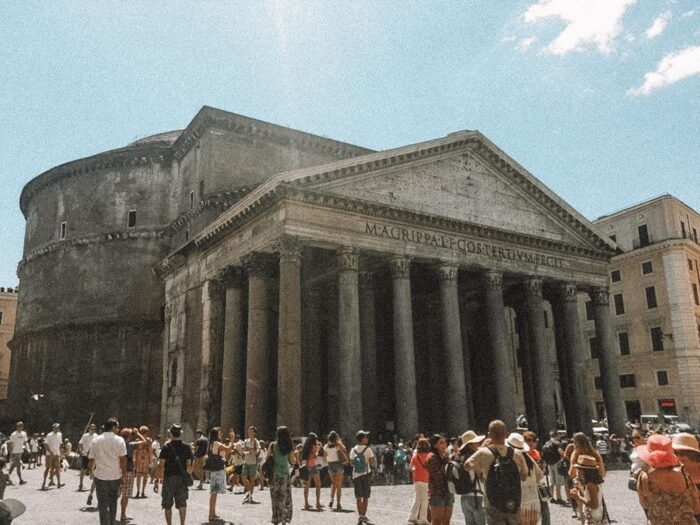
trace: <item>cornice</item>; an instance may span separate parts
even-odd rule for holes
[[[634,249],[614,256],[611,260],[612,264],[622,261],[626,261],[630,259],[638,258],[644,258],[648,257],[655,252],[660,251],[679,249],[689,249],[694,252],[697,256],[700,256],[700,245],[691,239],[673,238],[653,243],[641,248]]]
[[[34,195],[43,189],[61,180],[82,174],[97,172],[107,169],[129,166],[140,166],[155,163],[163,164],[170,161],[171,157],[170,145],[160,142],[154,143],[135,144],[122,148],[96,154],[92,156],[64,163],[40,174],[26,184],[22,190],[20,197],[20,209],[26,218],[27,212],[27,205]]]
[[[106,233],[96,234],[56,241],[46,244],[35,250],[27,254],[18,264],[17,273],[19,275],[24,265],[40,257],[76,246],[83,246],[118,241],[149,239],[161,239],[168,238],[167,232],[167,228],[160,229],[138,230],[116,231]]]
[[[30,328],[15,329],[13,343],[18,346],[23,338],[47,332],[52,333],[69,332],[79,329],[97,330],[124,329],[134,332],[149,328],[157,329],[162,328],[163,323],[159,318],[145,319],[141,316],[132,318],[126,317],[120,319],[98,320],[76,320],[64,322],[59,322],[41,325]]]
[[[194,208],[188,210],[177,218],[167,227],[168,235],[173,235],[182,230],[184,226],[190,223],[204,212],[211,209],[218,209],[223,212],[248,194],[254,190],[255,186],[237,188],[227,192],[220,192],[206,195],[203,200],[200,200]]]
[[[200,111],[194,118],[173,145],[173,155],[179,162],[186,154],[209,129],[213,128],[226,130],[251,136],[256,136],[275,143],[335,155],[339,157],[355,157],[372,151],[368,149],[270,123],[205,106]]]

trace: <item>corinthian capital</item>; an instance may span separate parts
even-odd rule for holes
[[[485,285],[490,288],[501,288],[503,283],[503,272],[498,271],[494,270],[487,270],[484,274]]]
[[[542,297],[543,282],[541,278],[536,278],[532,277],[525,280],[525,285],[526,293],[530,296],[535,296]]]
[[[392,278],[396,279],[401,278],[410,278],[410,267],[411,263],[409,257],[393,257],[390,262],[390,266]]]
[[[281,262],[301,262],[301,253],[302,245],[298,238],[288,235],[284,235],[279,237],[275,244],[275,249],[279,254]]]
[[[609,292],[607,288],[603,287],[597,287],[589,290],[589,294],[594,305],[609,305]]]
[[[441,264],[438,269],[439,273],[439,277],[440,281],[456,282],[458,277],[459,270],[457,266],[452,264]]]
[[[270,278],[274,276],[276,270],[274,260],[271,254],[257,252],[253,252],[243,258],[243,265],[249,278],[253,277],[266,278]]]
[[[342,247],[337,251],[339,269],[342,271],[349,271],[347,270],[357,271],[359,268],[359,253],[354,248],[348,247]]]
[[[575,283],[560,283],[558,287],[557,294],[559,300],[563,302],[576,302],[578,289]]]

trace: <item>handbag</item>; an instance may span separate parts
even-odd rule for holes
[[[271,480],[273,475],[274,469],[274,453],[275,443],[272,443],[270,450],[264,462],[263,463],[261,468],[264,478]]]

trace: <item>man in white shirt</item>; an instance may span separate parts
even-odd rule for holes
[[[353,468],[352,479],[358,514],[358,525],[369,522],[369,520],[366,515],[368,506],[369,498],[371,494],[371,473],[376,467],[376,460],[373,452],[369,444],[369,432],[361,430],[356,433],[357,445],[351,449],[349,456]]]
[[[8,475],[10,475],[15,467],[19,478],[19,484],[22,485],[26,483],[22,478],[21,469],[22,471],[22,462],[21,464],[22,454],[26,447],[27,439],[27,435],[24,429],[23,421],[19,421],[16,425],[16,429],[10,436],[8,443],[9,443],[10,464]]]
[[[96,425],[92,422],[88,427],[88,432],[82,436],[78,444],[78,450],[80,457],[81,465],[79,487],[78,491],[83,491],[84,489],[83,483],[85,474],[89,474],[89,451],[92,443],[96,436]]]
[[[46,465],[41,490],[46,490],[46,479],[50,476],[50,480],[49,487],[54,485],[53,479],[55,475],[57,479],[57,489],[65,485],[60,482],[61,464],[61,446],[63,442],[62,434],[58,423],[52,424],[52,432],[48,433],[45,440],[46,454]]]
[[[117,507],[121,478],[126,472],[126,445],[123,438],[118,435],[119,429],[119,422],[112,417],[106,423],[102,434],[94,438],[91,444],[89,453],[90,463],[90,470],[94,472],[94,477],[98,502],[100,525],[115,525],[116,521]]]

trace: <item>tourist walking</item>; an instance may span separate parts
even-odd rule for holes
[[[342,510],[341,501],[342,484],[344,475],[344,466],[349,462],[349,458],[347,450],[342,440],[336,431],[331,431],[328,435],[326,444],[324,450],[328,463],[329,473],[331,485],[330,491],[331,493],[329,507],[333,508],[335,499],[336,502],[336,510]]]
[[[576,475],[576,469],[577,459],[579,455],[587,455],[595,458],[602,478],[604,479],[606,474],[606,467],[603,458],[597,449],[593,447],[590,439],[582,432],[574,433],[573,440],[573,451],[570,458],[570,467],[568,475],[572,480]]]
[[[321,449],[321,445],[316,434],[312,432],[308,436],[302,448],[301,457],[302,467],[306,472],[304,480],[304,509],[308,511],[311,507],[309,504],[308,498],[311,482],[314,482],[316,493],[316,510],[322,510],[323,506],[320,499],[321,495],[321,486],[320,475],[317,464],[317,457]]]
[[[91,423],[88,427],[87,432],[83,434],[78,444],[78,451],[80,458],[80,474],[78,491],[84,491],[84,477],[90,474],[89,469],[89,453],[93,440],[97,437],[95,424]]]
[[[196,437],[195,441],[192,445],[194,450],[193,455],[194,455],[192,471],[193,477],[199,481],[197,488],[197,490],[204,490],[203,485],[206,477],[206,473],[203,467],[208,448],[208,439],[204,436],[204,432],[200,429],[196,429],[195,433]]]
[[[276,430],[275,441],[271,443],[267,453],[266,461],[272,455],[272,473],[269,481],[272,512],[272,524],[277,525],[286,525],[291,523],[293,511],[290,474],[290,467],[297,463],[292,440],[288,428],[280,425]]]
[[[507,428],[504,422],[500,420],[494,420],[489,425],[489,445],[478,449],[472,456],[467,459],[464,466],[484,478],[485,484],[484,508],[487,525],[518,525],[518,515],[521,497],[521,482],[527,479],[528,472],[524,457],[520,452],[506,445]]]
[[[131,428],[122,428],[120,434],[126,444],[126,469],[122,477],[120,487],[120,522],[123,523],[131,518],[126,515],[128,503],[133,494],[134,479],[135,475],[134,458],[134,453],[138,445],[135,439],[136,435]]]
[[[104,424],[104,432],[99,436],[94,438],[90,447],[89,456],[91,461],[90,469],[94,474],[94,481],[98,502],[100,525],[116,525],[117,503],[119,493],[120,481],[126,471],[126,445],[123,439],[118,435],[119,429],[119,422],[112,417]]]
[[[381,459],[383,470],[384,475],[387,485],[391,485],[394,483],[395,465],[395,451],[391,442],[387,442],[385,451],[382,454]]]
[[[161,449],[158,467],[156,473],[156,480],[162,480],[161,505],[164,511],[166,525],[172,525],[172,509],[173,503],[178,511],[181,525],[185,524],[189,487],[193,484],[191,475],[193,455],[191,447],[187,444],[183,443],[181,438],[182,430],[180,424],[174,424],[169,428],[170,439]]]
[[[537,525],[541,517],[541,509],[538,485],[543,478],[542,472],[536,461],[529,456],[530,448],[529,444],[525,442],[524,436],[518,433],[511,433],[507,440],[507,445],[522,453],[527,467],[527,476],[525,480],[521,482],[521,499],[519,513],[519,525]]]
[[[52,431],[46,437],[45,445],[46,447],[46,463],[41,490],[46,490],[46,478],[50,477],[49,487],[54,485],[53,477],[57,478],[57,489],[63,487],[60,476],[62,467],[61,460],[61,446],[63,442],[62,434],[58,423],[52,424]]]
[[[258,459],[261,453],[261,445],[256,437],[257,433],[256,427],[250,426],[247,431],[248,436],[244,441],[242,451],[243,458],[242,473],[241,475],[244,485],[245,494],[243,503],[255,503],[253,499],[253,494],[258,474]]]
[[[18,421],[16,425],[15,431],[12,432],[8,441],[10,464],[8,475],[11,475],[12,471],[16,468],[20,486],[27,482],[22,478],[22,455],[26,449],[27,441],[27,435],[24,429],[24,425],[22,421]]]
[[[436,434],[430,437],[430,452],[426,460],[425,466],[429,476],[429,503],[431,514],[431,521],[432,525],[449,525],[451,519],[454,501],[454,496],[450,493],[447,480],[446,466],[450,460],[447,454],[447,448],[448,444],[446,438],[438,434]]]
[[[469,476],[469,488],[460,494],[460,502],[465,521],[465,525],[485,525],[485,515],[483,507],[484,486],[482,477],[471,470],[467,470],[465,475]],[[459,458],[458,462],[462,464],[478,450],[484,443],[486,436],[478,435],[473,431],[470,430],[463,433],[461,437],[462,445],[459,450]]]
[[[207,458],[204,465],[204,470],[208,473],[210,486],[209,515],[209,521],[216,521],[221,519],[216,513],[216,508],[217,496],[225,494],[227,486],[225,468],[226,463],[225,458],[231,449],[232,445],[227,445],[223,443],[222,432],[220,427],[215,427],[210,430],[208,441],[208,448],[206,454]]]
[[[399,442],[395,452],[394,473],[394,479],[397,484],[402,484],[409,483],[408,474],[408,465],[410,460],[410,456],[403,442]]]
[[[138,444],[134,452],[134,467],[136,490],[137,490],[135,498],[146,498],[145,490],[148,480],[151,465],[153,457],[152,440],[148,435],[149,429],[147,426],[143,425],[137,430]]]
[[[605,520],[605,515],[602,486],[603,480],[600,471],[599,459],[591,455],[580,454],[577,458],[576,462],[572,467],[576,473],[574,480],[574,488],[569,492],[572,499],[576,500],[579,505],[579,512],[582,525],[602,525]]]
[[[541,454],[547,470],[546,474],[553,492],[553,503],[565,504],[565,499],[562,495],[562,493],[566,494],[566,475],[562,475],[559,470],[562,463],[564,448],[557,430],[550,431],[550,439],[546,442],[542,448]]]
[[[374,453],[369,445],[369,438],[370,432],[361,430],[356,433],[357,445],[350,450],[350,459],[352,466],[352,479],[358,514],[358,524],[370,522],[367,516],[368,503],[371,493],[371,472],[376,466]]]
[[[430,450],[429,440],[425,438],[420,438],[417,443],[415,452],[410,461],[410,467],[412,474],[414,489],[414,498],[408,521],[409,524],[428,525],[429,489],[429,473],[426,467],[426,463]]]
[[[639,475],[637,490],[640,503],[646,513],[650,525],[683,525],[695,523],[694,515],[700,515],[700,501],[697,488],[692,482],[679,464],[679,460],[672,448],[672,442],[669,437],[658,434],[653,434],[648,438],[646,447],[640,449],[639,454],[642,460],[650,467],[649,471],[642,470]]]

